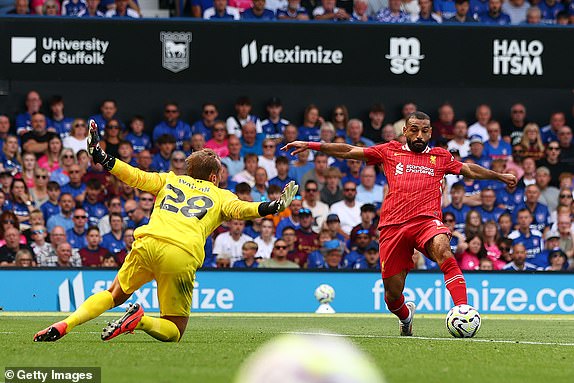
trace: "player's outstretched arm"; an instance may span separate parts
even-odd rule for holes
[[[239,200],[236,195],[228,191],[224,191],[228,195],[228,199],[221,205],[225,220],[236,219],[246,220],[265,216],[282,212],[290,205],[297,193],[298,187],[293,180],[285,186],[279,200],[268,202],[248,202]]]
[[[467,178],[483,180],[488,179],[501,181],[508,185],[508,186],[513,187],[516,185],[517,181],[516,177],[512,174],[506,174],[495,172],[475,164],[467,163],[463,163],[460,173]]]
[[[122,181],[131,186],[151,193],[155,195],[161,190],[165,183],[165,178],[157,173],[149,173],[136,168],[106,153],[99,145],[100,139],[98,131],[98,126],[94,120],[89,120],[88,151],[94,163],[101,164],[105,169],[113,174]]]
[[[280,150],[287,151],[291,149],[295,149],[292,154],[295,155],[308,149],[320,151],[334,157],[346,159],[354,159],[362,161],[366,161],[363,148],[347,144],[339,143],[323,143],[299,141],[294,141],[283,146]]]

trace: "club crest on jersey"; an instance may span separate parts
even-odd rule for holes
[[[432,155],[430,157],[430,164],[435,165],[436,165],[436,156]]]
[[[174,73],[177,73],[189,67],[190,55],[190,44],[192,40],[192,32],[161,32],[160,34],[160,39],[162,43],[162,49],[163,53],[162,58],[162,66],[166,69]]]

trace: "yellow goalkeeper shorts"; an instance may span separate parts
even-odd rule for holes
[[[145,284],[155,279],[157,283],[157,291],[161,316],[189,316],[192,300],[192,295],[196,271],[199,266],[196,258],[182,249],[170,243],[147,236],[138,238],[133,244],[132,249],[118,273],[118,279],[123,292],[131,294]]]

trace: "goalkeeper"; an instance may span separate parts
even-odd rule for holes
[[[150,173],[135,168],[105,153],[99,146],[98,126],[91,119],[88,143],[88,150],[94,162],[100,164],[118,178],[133,187],[156,195],[156,200],[149,224],[138,228],[134,234],[136,239],[128,256],[109,289],[92,295],[70,316],[37,333],[33,341],[56,341],[71,331],[74,327],[97,317],[104,312],[124,303],[135,291],[148,282],[156,279],[161,318],[146,316],[139,304],[130,304],[122,317],[104,328],[101,335],[103,340],[109,340],[123,333],[141,330],[161,341],[179,341],[187,325],[190,311],[196,270],[201,266],[205,258],[204,247],[207,236],[224,221],[235,219],[247,220],[281,212],[287,208],[297,193],[298,187],[293,181],[286,185],[279,199],[275,201],[258,203],[241,201],[230,191],[218,188],[222,166],[219,157],[210,148],[192,153],[186,160],[187,176],[178,176],[173,173]]]

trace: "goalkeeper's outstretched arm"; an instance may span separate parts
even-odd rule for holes
[[[96,122],[93,120],[89,120],[88,152],[94,163],[100,164],[108,171],[127,184],[135,188],[149,192],[155,195],[161,190],[165,183],[165,177],[157,173],[146,172],[136,168],[108,154],[100,147],[99,143],[100,139]]]

